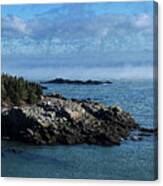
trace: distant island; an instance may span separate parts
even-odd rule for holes
[[[81,80],[72,80],[60,78],[55,78],[57,79],[54,79],[46,81],[41,82],[41,83],[46,84],[54,84],[52,83],[57,84],[69,84],[84,85],[94,85],[105,84],[109,84],[113,83],[110,81],[106,81],[92,80],[85,80],[87,81]]]

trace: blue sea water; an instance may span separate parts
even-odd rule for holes
[[[144,137],[144,140],[135,142],[128,140],[123,142],[120,146],[106,147],[85,144],[81,145],[71,145],[67,146],[63,145],[53,146],[34,146],[22,144],[23,143],[2,141],[2,152],[3,152],[1,161],[2,165],[2,176],[13,177],[28,177],[61,178],[90,179],[102,179],[135,180],[153,180],[157,178],[157,139],[153,136],[148,137]],[[154,127],[154,92],[153,81],[149,79],[150,80],[117,80],[113,81],[113,84],[105,85],[68,85],[46,84],[48,88],[45,93],[56,91],[69,98],[75,98],[84,99],[89,98],[110,105],[114,104],[119,105],[124,109],[132,114],[137,122],[142,126],[147,127]],[[21,151],[19,153],[14,153],[8,150],[10,148],[14,148]]]

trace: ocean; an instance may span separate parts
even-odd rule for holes
[[[35,146],[34,146],[16,142],[2,141],[1,173],[3,177],[25,177],[57,178],[84,179],[100,179],[123,180],[155,180],[157,173],[157,155],[156,151],[157,145],[157,140],[153,135],[146,137],[141,141],[133,141],[129,140],[123,141],[120,146],[106,147],[101,146],[84,144],[80,145]],[[104,103],[108,105],[118,105],[132,114],[137,122],[142,126],[152,128],[154,127],[154,94],[153,79],[138,79],[136,80],[113,80],[113,84],[104,85],[83,85],[45,84],[49,88],[43,92],[46,93],[53,92],[58,92],[62,94],[67,98],[90,99]],[[10,150],[12,148],[17,149],[20,153],[14,153]]]

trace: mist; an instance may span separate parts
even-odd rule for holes
[[[152,79],[153,77],[153,67],[151,66],[125,66],[121,67],[52,67],[43,67],[23,68],[24,67],[19,68],[15,68],[3,69],[3,72],[5,72],[12,75],[22,76],[27,79],[32,80],[38,81],[41,80],[46,80],[56,78],[78,79],[83,80],[91,79],[104,80],[112,80],[129,79],[133,80],[140,79]]]

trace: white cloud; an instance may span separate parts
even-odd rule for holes
[[[139,14],[133,18],[133,25],[139,28],[146,28],[152,25],[152,20],[150,16],[144,13],[145,14]]]
[[[16,38],[18,36],[16,35],[22,34],[20,35],[24,34],[28,34],[30,33],[30,29],[29,29],[27,24],[26,21],[25,21],[22,19],[16,16],[6,16],[6,17],[2,19],[2,29],[3,33],[7,35],[7,34],[11,35],[10,34],[12,35],[13,32],[15,35]]]
[[[153,36],[152,17],[146,14],[127,15],[113,14],[105,14],[87,17],[82,18],[83,12],[81,10],[81,17],[79,14],[77,19],[72,18],[62,17],[56,19],[56,17],[45,18],[36,16],[31,19],[26,20],[16,16],[9,16],[3,17],[2,22],[2,42],[5,43],[7,39],[7,41],[14,40],[12,48],[16,48],[16,52],[19,54],[20,52],[26,56],[27,54],[36,56],[37,55],[50,55],[54,56],[61,55],[77,55],[80,53],[87,54],[101,52],[118,51],[150,50],[152,49],[152,38]],[[10,51],[10,47],[5,49],[5,45],[4,44],[3,53],[7,53],[7,51]],[[34,51],[33,48],[37,48]]]

